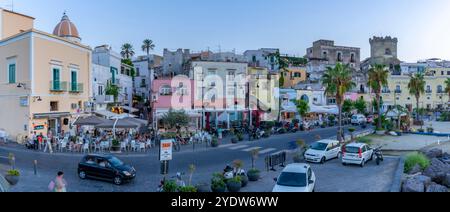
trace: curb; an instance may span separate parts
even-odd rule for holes
[[[405,156],[401,157],[396,171],[394,177],[393,183],[390,189],[390,192],[401,192],[402,180],[404,170],[405,160]]]

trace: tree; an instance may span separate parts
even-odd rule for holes
[[[380,104],[381,100],[381,94],[382,88],[387,86],[389,84],[388,83],[387,79],[389,75],[389,71],[387,70],[386,66],[376,64],[375,66],[370,69],[368,74],[369,76],[369,85],[373,90],[376,95],[377,109],[377,113],[380,118],[381,116],[381,110],[382,104]],[[382,129],[382,124],[381,119],[378,119],[377,126],[377,130]]]
[[[363,100],[365,99],[358,99],[358,100],[354,102],[354,108],[357,110],[359,114],[365,114],[367,109],[367,105],[366,101]]]
[[[343,113],[347,113],[347,114],[351,112],[354,108],[354,104],[353,101],[349,100],[345,100],[343,104],[343,108],[342,109]]]
[[[118,101],[118,97],[120,90],[120,89],[117,85],[113,84],[110,82],[108,82],[105,90],[106,95],[112,95],[114,97],[114,101],[116,102]]]
[[[327,67],[326,71],[322,77],[322,82],[325,87],[325,91],[326,95],[330,96],[334,96],[336,99],[336,103],[338,107],[339,111],[339,129],[337,138],[341,143],[343,139],[342,137],[343,133],[342,122],[342,110],[344,99],[345,93],[349,91],[356,86],[352,79],[352,72],[348,65],[344,65],[338,62],[335,67]]]
[[[128,59],[129,59],[134,56],[135,52],[134,53],[134,49],[132,45],[128,43],[126,43],[122,45],[121,50],[122,48],[121,54],[123,58]]]
[[[419,109],[419,104],[420,96],[425,93],[425,87],[426,81],[425,83],[424,75],[420,73],[418,73],[416,74],[411,76],[410,80],[408,84],[409,94],[415,96],[416,100],[416,109]],[[416,121],[419,121],[419,113],[416,113]]]
[[[150,39],[145,39],[143,42],[142,46],[141,47],[142,51],[146,52],[147,56],[149,56],[150,51],[154,50],[155,46],[152,40]]]
[[[187,127],[189,123],[189,117],[184,110],[176,111],[172,109],[170,109],[169,112],[163,115],[162,120],[165,127],[169,129],[175,129],[178,125],[181,129],[181,127]]]
[[[306,101],[302,100],[298,100],[297,102],[296,100],[296,104],[297,110],[300,115],[303,120],[304,118],[307,114],[308,114],[310,109],[309,105]]]
[[[445,86],[445,91],[449,96],[449,103],[450,101],[450,78],[446,78],[448,79],[445,81],[446,88]]]

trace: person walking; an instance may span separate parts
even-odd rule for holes
[[[48,149],[50,154],[53,154],[52,146],[52,142],[53,138],[52,131],[49,131],[47,135],[47,139],[45,139],[45,143],[44,152],[48,151],[46,150]]]
[[[55,178],[54,185],[54,192],[67,192],[66,185],[67,187],[67,183],[64,178],[64,173],[61,171],[60,170],[57,174],[57,177]]]

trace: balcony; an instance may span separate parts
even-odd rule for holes
[[[114,103],[114,96],[112,95],[97,95],[99,96],[95,96],[95,101],[97,104],[101,104]]]
[[[84,89],[84,84],[82,83],[72,83],[70,84],[70,88],[69,92],[76,93],[82,93],[84,91],[83,87]]]
[[[385,94],[390,94],[392,92],[389,90],[382,90],[382,93]]]
[[[62,92],[67,91],[67,82],[57,81],[50,81],[50,91],[53,92]]]

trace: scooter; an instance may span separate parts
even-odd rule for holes
[[[374,149],[374,154],[376,158],[375,158],[377,166],[378,164],[379,166],[381,162],[384,161],[383,152],[382,154],[381,147],[377,147],[379,148]]]

